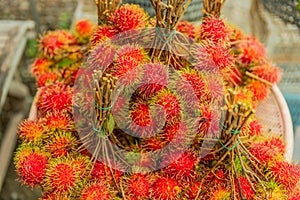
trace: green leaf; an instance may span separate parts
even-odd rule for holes
[[[113,131],[115,126],[115,122],[112,114],[110,113],[108,120],[107,127],[107,129],[110,135]]]
[[[69,67],[72,63],[73,65],[74,61],[69,59],[64,59],[60,61],[57,65],[57,66],[62,68]]]

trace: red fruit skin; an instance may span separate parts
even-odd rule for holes
[[[177,180],[169,177],[159,177],[161,178],[157,178],[154,182],[151,189],[151,197],[155,199],[164,200],[175,199],[176,196],[181,192],[181,188]]]

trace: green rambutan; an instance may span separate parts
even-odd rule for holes
[[[97,182],[96,182],[89,184],[86,185],[81,192],[81,195],[80,200],[102,200],[113,199],[113,196],[110,194],[112,193],[109,189],[109,187],[104,183],[99,181]]]
[[[19,137],[23,140],[27,142],[36,142],[42,139],[43,135],[44,137],[45,130],[41,123],[40,123],[36,121],[31,121],[27,119],[26,119],[20,123],[18,129],[19,127],[18,133]]]
[[[54,63],[50,60],[46,58],[45,58],[40,57],[36,58],[34,62],[31,66],[31,71],[34,76],[37,77],[45,73],[47,73],[51,71],[51,68],[50,68],[53,64]]]
[[[195,166],[198,160],[196,156],[191,152],[187,151],[181,155],[175,154],[171,154],[170,156],[166,158],[162,161],[162,164],[164,167],[166,162],[168,164],[167,167],[166,167],[162,169],[163,171],[164,172],[168,174],[172,177],[176,178],[178,180],[183,180],[181,179],[187,180],[191,179],[194,175]]]
[[[46,150],[51,153],[53,157],[56,157],[65,156],[70,152],[73,150],[75,150],[77,145],[77,138],[70,132],[63,131],[59,130],[52,132],[51,133],[51,134],[47,140],[45,146]]]
[[[14,159],[15,167],[16,165],[16,170],[19,176],[22,183],[25,184],[30,185],[28,186],[33,187],[38,184],[41,184],[44,178],[46,173],[46,169],[48,161],[49,155],[46,153],[41,151],[36,147],[25,145],[21,145],[16,151],[16,153]]]
[[[43,56],[47,57],[48,58],[58,60],[62,57],[65,52],[72,51],[72,46],[76,45],[76,40],[74,36],[68,31],[64,30],[57,30],[55,31],[48,31],[45,35],[40,38],[39,45],[39,49]]]
[[[243,196],[243,198],[250,199],[253,199],[255,195],[255,192],[252,188],[250,183],[249,182],[246,177],[239,176],[238,179],[236,179],[234,180],[236,193],[238,194],[238,198],[242,198],[240,195],[240,189],[241,191],[241,192]]]
[[[65,110],[71,113],[72,109],[72,88],[62,83],[57,83],[53,84],[45,86],[46,87],[41,88],[39,99],[37,103],[38,108],[42,109],[41,110],[44,114],[49,111],[57,110],[60,111]]]
[[[277,181],[282,184],[286,189],[290,190],[294,188],[295,188],[296,185],[300,183],[300,167],[287,162],[288,161],[277,161],[270,163],[269,169],[270,175],[272,177]]]
[[[231,194],[229,190],[225,188],[221,187],[214,189],[210,192],[210,196],[209,200],[230,200]]]
[[[94,32],[91,37],[91,49],[93,49],[100,44],[106,40],[111,38],[118,33],[118,31],[115,27],[108,25],[100,25]]]
[[[182,189],[180,185],[176,179],[169,177],[157,177],[154,181],[150,191],[150,196],[155,199],[164,200],[169,200],[176,199],[176,196],[180,193]]]
[[[41,87],[45,86],[49,84],[51,84],[58,80],[59,77],[58,77],[57,73],[53,72],[48,72],[43,74],[42,74],[37,77],[37,87]]]
[[[65,110],[59,110],[61,111],[55,110],[51,110],[51,111],[46,113],[45,117],[41,119],[41,120],[46,127],[51,130],[57,130],[55,129],[64,130],[73,130],[74,126],[74,122],[71,115]]]
[[[46,171],[46,175],[43,184],[44,191],[47,193],[65,192],[72,193],[72,191],[82,187],[82,186],[87,175],[85,174],[83,169],[87,168],[87,163],[82,164],[81,160],[76,160],[81,158],[63,157],[59,157],[50,160]]]
[[[138,5],[132,4],[125,4],[120,7],[114,11],[108,19],[109,22],[115,26],[118,30],[122,32],[136,29],[145,28],[148,24],[149,17],[147,13]]]
[[[255,66],[250,69],[252,73],[260,78],[265,80],[271,83],[278,83],[280,80],[281,73],[281,69],[278,67],[273,66],[269,64],[263,64]]]

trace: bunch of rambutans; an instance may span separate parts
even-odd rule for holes
[[[134,200],[209,199],[213,200],[236,199],[284,199],[293,200],[300,199],[300,168],[285,159],[285,144],[281,137],[264,132],[263,125],[252,115],[258,103],[266,97],[272,85],[280,81],[280,70],[267,59],[264,47],[255,37],[245,35],[238,29],[213,16],[206,16],[199,26],[185,21],[179,22],[176,33],[164,33],[159,36],[162,44],[175,43],[173,39],[180,44],[188,40],[192,47],[189,51],[196,55],[193,59],[186,58],[179,49],[177,55],[165,58],[166,50],[161,51],[162,57],[156,56],[157,51],[144,45],[150,36],[136,39],[142,29],[154,30],[157,35],[157,26],[144,10],[137,5],[124,4],[107,16],[107,21],[97,26],[86,20],[78,21],[73,32],[65,30],[49,31],[39,39],[40,54],[32,66],[32,73],[36,77],[38,90],[36,103],[37,112],[34,118],[29,118],[20,123],[18,132],[21,143],[17,150],[14,158],[16,169],[22,183],[31,187],[38,187],[42,188],[42,200],[51,199],[61,200],[68,199],[127,199]],[[170,42],[160,37],[171,37]],[[130,38],[124,43],[124,37]]]

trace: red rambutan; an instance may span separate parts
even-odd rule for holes
[[[153,183],[150,193],[152,198],[162,200],[170,200],[175,199],[177,195],[181,192],[182,189],[181,189],[180,185],[176,179],[169,177],[158,177]]]
[[[107,42],[102,43],[96,46],[91,52],[88,58],[87,63],[91,71],[96,70],[101,70],[102,72],[104,71],[112,64],[117,52],[117,48],[113,45],[109,43],[111,42],[107,40]]]
[[[171,92],[166,89],[162,89],[156,96],[154,96],[151,103],[160,105],[161,106],[162,106],[166,114],[166,119],[168,122],[172,122],[181,117],[181,106],[179,100],[176,95],[172,94]]]
[[[111,193],[109,190],[108,186],[102,182],[94,182],[94,183],[86,185],[81,192],[81,195],[80,200],[103,200],[112,199]]]
[[[54,72],[46,72],[48,73],[40,74],[37,78],[37,87],[41,87],[45,86],[49,84],[51,84],[58,80],[58,75]]]
[[[91,43],[92,49],[106,40],[110,38],[111,38],[118,33],[118,31],[115,27],[108,25],[100,25],[102,26],[98,26],[98,27],[94,32],[91,37]]]
[[[267,146],[266,147],[265,142],[255,142],[254,144],[253,142],[249,148],[249,151],[260,163],[261,164],[267,165],[270,162],[278,155],[278,152],[274,149],[269,146]]]
[[[239,58],[243,64],[247,65],[253,62],[262,62],[264,59],[265,61],[266,51],[263,45],[254,37],[246,37],[245,39],[240,41],[240,42],[237,46],[238,50],[240,51]]]
[[[27,142],[35,142],[41,140],[41,139],[43,136],[45,131],[41,123],[35,121],[31,121],[26,119],[24,121],[20,123],[18,129],[19,127],[18,133],[21,139]]]
[[[262,136],[263,127],[262,126],[257,120],[252,120],[252,121],[246,124],[242,129],[242,133],[245,133],[250,136]]]
[[[255,191],[252,189],[251,185],[247,179],[247,178],[240,176],[239,175],[238,179],[236,179],[234,180],[236,193],[237,193],[239,198],[241,198],[240,193],[240,189],[241,191],[241,192],[243,196],[243,198],[249,199],[253,199],[255,195]]]
[[[64,30],[57,30],[55,31],[49,31],[40,39],[39,46],[40,51],[45,57],[57,60],[60,59],[63,54],[64,53],[69,51],[67,50],[70,50],[72,45],[76,45],[76,40],[74,36],[68,31]]]
[[[55,158],[50,160],[46,171],[46,175],[44,180],[43,183],[43,187],[45,192],[70,192],[76,188],[81,187],[84,182],[85,176],[82,169],[85,166],[79,166],[75,164],[76,158],[66,157],[58,157],[60,158]]]
[[[54,132],[53,132],[47,141],[45,145],[45,147],[47,150],[47,152],[50,152],[54,158],[55,157],[66,156],[69,152],[75,149],[76,147],[77,138],[73,136],[74,135],[70,132],[65,132],[59,130]]]
[[[72,107],[72,88],[62,83],[57,83],[49,85],[48,85],[42,88],[40,94],[39,99],[37,103],[38,108],[42,109],[41,110],[44,114],[49,111],[57,110],[60,111],[65,110],[71,113]]]
[[[123,173],[120,171],[116,169],[112,168],[110,170],[110,167],[100,161],[97,161],[94,165],[93,169],[91,173],[91,180],[100,180],[105,182],[109,184],[115,179],[117,181],[120,179]]]
[[[142,174],[132,174],[131,176],[126,178],[126,192],[128,195],[129,196],[137,196],[142,199],[149,197],[149,191],[151,187],[151,181],[149,176]]]
[[[276,67],[269,64],[260,64],[262,65],[255,66],[251,68],[251,72],[255,75],[271,83],[278,83],[280,81],[281,71],[279,67]]]
[[[215,188],[211,191],[210,192],[210,196],[209,200],[230,200],[231,194],[229,190],[225,188],[221,187],[217,187],[219,188]]]
[[[18,148],[15,155],[14,160],[16,168],[16,170],[23,184],[26,184],[32,187],[36,185],[41,183],[45,176],[47,164],[48,162],[48,154],[40,151],[39,149],[34,147],[23,145]]]
[[[219,19],[213,16],[209,16],[211,17],[205,17],[201,25],[200,38],[202,40],[209,40],[213,42],[214,43],[222,43],[229,39],[229,29],[225,24],[224,20],[223,19]]]
[[[92,22],[88,20],[84,19],[76,22],[75,27],[75,35],[80,43],[83,43],[88,41],[93,32],[94,26]]]
[[[164,172],[177,179],[183,180],[181,179],[188,180],[194,176],[195,164],[196,166],[197,161],[197,157],[191,152],[186,152],[181,155],[176,155],[178,154],[172,155],[171,155],[161,162],[163,166],[165,162],[170,163],[167,167],[163,168],[163,172]]]
[[[276,161],[272,163],[271,163],[269,168],[270,172],[270,174],[275,180],[284,185],[285,188],[289,190],[293,189],[299,183],[300,179],[300,167],[287,162],[288,161]]]
[[[148,60],[148,56],[146,52],[140,47],[137,45],[123,45],[118,51],[118,55],[116,59],[116,62],[120,62],[118,60],[123,58],[126,57],[130,57],[132,58],[139,64],[143,63]]]
[[[149,17],[147,13],[138,5],[132,4],[124,4],[113,12],[109,18],[109,22],[115,26],[120,31],[126,31],[135,29],[144,28],[148,25],[148,21],[147,21]]]
[[[31,71],[34,76],[37,77],[42,74],[47,73],[51,71],[50,67],[53,65],[53,62],[50,60],[46,58],[44,58],[38,57],[34,62],[31,67]]]
[[[70,114],[63,110],[60,111],[56,110],[51,110],[51,112],[47,112],[47,113],[44,118],[41,119],[41,120],[46,127],[51,130],[57,130],[55,129],[64,130],[72,130],[74,127],[74,122]]]
[[[192,39],[195,39],[196,35],[196,29],[195,25],[187,21],[180,21],[177,26],[176,29],[178,31],[184,34],[188,37]]]
[[[259,81],[252,81],[246,85],[246,88],[250,91],[251,91],[253,95],[252,98],[254,102],[261,101],[266,98],[268,93],[268,89],[267,85]]]

